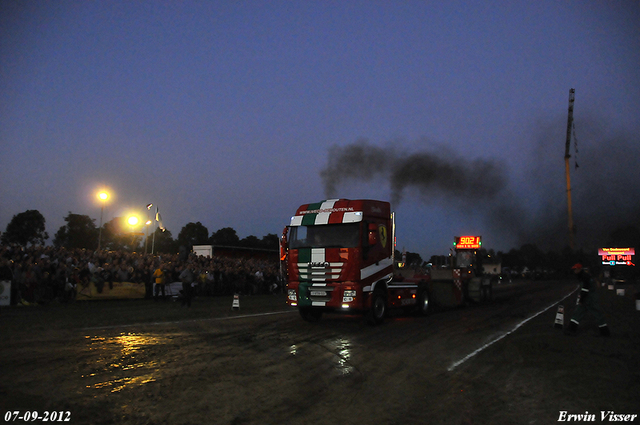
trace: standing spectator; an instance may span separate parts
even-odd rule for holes
[[[0,282],[2,282],[3,286],[8,283],[10,286],[13,279],[13,273],[9,265],[9,261],[4,257],[0,257]],[[11,286],[11,290],[9,294],[3,294],[9,296],[9,305],[13,305],[15,301],[12,299],[14,291],[13,285]]]
[[[125,282],[129,281],[130,277],[129,271],[126,264],[122,263],[117,271],[117,277],[119,282]]]
[[[215,276],[216,275],[208,270],[204,273],[206,273],[205,281],[203,285],[204,291],[204,295],[209,295],[207,296],[215,295],[216,293],[215,284],[216,286]]]
[[[14,272],[13,280],[13,284],[15,287],[15,299],[17,304],[23,305],[25,304],[24,295],[26,291],[25,282],[25,278],[24,265],[18,261],[15,265],[13,270]]]
[[[162,263],[155,271],[152,276],[155,279],[154,298],[157,302],[159,293],[161,290],[163,299],[165,298],[165,274],[163,270]]]
[[[101,275],[103,282],[107,282],[110,290],[114,289],[113,288],[114,274],[112,271],[112,267],[109,263],[105,263],[102,272],[101,270]]]
[[[34,268],[31,264],[27,263],[25,267],[24,276],[24,289],[23,296],[24,300],[23,304],[27,305],[32,304],[36,302],[36,289],[38,285],[38,281]]]
[[[58,300],[64,301],[65,295],[65,287],[67,279],[67,267],[65,262],[61,262],[56,269],[53,280],[54,290],[54,297],[60,299]]]
[[[201,268],[197,274],[197,283],[195,289],[195,294],[196,296],[206,294],[206,287],[207,283],[208,271],[203,268]]]
[[[96,267],[94,272],[91,277],[91,281],[96,289],[97,293],[101,294],[103,292],[104,286],[104,282],[105,282],[102,274],[102,270],[100,267]]]
[[[192,292],[192,284],[194,281],[194,275],[191,269],[193,264],[187,263],[182,271],[179,275],[179,278],[182,283],[182,306],[186,305],[189,307],[191,306]]]
[[[68,268],[67,273],[65,285],[65,290],[63,300],[64,302],[73,301],[76,299],[77,293],[77,288],[79,281],[79,277],[77,269]]]
[[[579,263],[571,267],[574,273],[581,283],[581,288],[578,300],[578,304],[572,316],[567,333],[570,335],[576,335],[578,328],[580,322],[588,312],[592,312],[599,326],[600,335],[608,337],[610,333],[601,308],[597,299],[597,282],[587,270]]]
[[[145,298],[148,299],[152,298],[153,294],[154,279],[153,274],[154,270],[152,265],[148,265],[145,269],[144,279],[145,285]]]

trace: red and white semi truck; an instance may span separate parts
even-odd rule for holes
[[[389,202],[370,200],[333,199],[300,206],[283,232],[281,246],[281,259],[287,283],[287,303],[298,308],[301,315],[307,321],[318,321],[325,311],[339,311],[364,313],[372,324],[381,323],[389,309],[399,308],[416,310],[425,316],[430,310],[431,300],[444,307],[462,305],[471,300],[479,299],[481,283],[470,267],[451,267],[427,271],[421,269],[397,268],[394,260],[395,248],[395,221]],[[464,258],[469,258],[469,251],[460,250]]]
[[[422,315],[429,313],[432,296],[439,305],[450,306],[461,305],[468,300],[469,284],[474,276],[460,269],[440,270],[434,280],[429,272],[395,268],[395,221],[388,202],[373,200],[332,199],[300,206],[283,233],[281,244],[281,260],[287,284],[287,304],[297,307],[302,317],[308,321],[318,321],[325,311],[339,311],[365,314],[371,324],[377,324],[383,321],[388,309],[400,308],[417,310]]]
[[[400,295],[400,302],[416,304],[419,290],[419,284],[393,286],[394,262],[394,219],[388,202],[369,200],[357,200],[335,199],[300,206],[283,234],[283,256],[285,260],[287,276],[287,302],[293,306],[297,306],[302,317],[309,321],[319,320],[323,312],[329,310],[339,310],[366,313],[371,322],[378,323],[383,320],[387,310]]]

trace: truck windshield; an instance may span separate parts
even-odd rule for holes
[[[348,224],[336,224],[309,226],[294,226],[290,228],[289,243],[291,249],[310,247],[325,248],[344,248],[357,247],[359,244],[359,231],[360,227],[359,223],[350,223]]]

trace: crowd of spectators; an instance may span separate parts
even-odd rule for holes
[[[193,294],[205,296],[228,295],[238,293],[246,295],[282,292],[278,261],[252,258],[205,257],[192,254],[182,259],[179,254],[150,254],[108,251],[96,251],[35,246],[31,247],[9,246],[0,245],[0,280],[11,280],[11,304],[45,303],[54,300],[65,302],[74,300],[77,293],[92,283],[99,293],[112,287],[114,282],[131,282],[145,286],[145,298],[153,297],[154,270],[161,269],[166,277],[165,283],[178,282],[181,271],[188,266],[195,277]]]

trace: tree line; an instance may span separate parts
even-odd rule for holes
[[[138,251],[160,253],[177,253],[181,247],[191,250],[193,245],[209,245],[257,249],[277,251],[280,238],[274,234],[268,234],[260,239],[253,235],[240,239],[235,229],[228,227],[222,228],[210,234],[206,226],[199,222],[186,224],[174,239],[171,231],[157,227],[147,233],[134,232],[124,217],[117,217],[107,222],[100,228],[96,226],[95,220],[86,215],[70,213],[64,219],[66,223],[57,230],[52,241],[55,247],[73,248],[96,250],[99,244],[101,249],[112,251]],[[29,245],[44,245],[49,238],[46,228],[46,220],[38,210],[28,210],[13,216],[0,240],[4,245],[15,244],[25,247]]]
[[[122,216],[105,223],[100,230],[89,216],[70,213],[64,219],[66,224],[58,229],[53,238],[53,246],[58,247],[97,250],[99,237],[102,249],[113,251],[137,251],[173,254],[183,249],[191,250],[193,245],[209,245],[231,247],[238,247],[277,251],[279,244],[279,237],[274,234],[268,234],[261,239],[253,235],[240,239],[234,229],[230,227],[222,228],[210,234],[208,229],[199,222],[190,222],[181,229],[175,240],[169,230],[155,229],[147,235],[133,232]],[[507,252],[496,252],[482,249],[480,253],[484,262],[500,262],[502,266],[518,270],[522,269],[556,271],[565,270],[576,262],[585,262],[593,266],[600,265],[598,254],[592,250],[571,250],[568,246],[559,251],[543,251],[534,244],[526,244],[517,249],[512,249]],[[14,216],[0,237],[2,244],[33,245],[44,245],[49,236],[45,228],[45,219],[38,210],[28,210]],[[637,250],[640,246],[640,230],[632,225],[614,230],[604,242],[602,246],[633,247]],[[407,264],[426,264],[419,254],[406,252]],[[630,271],[635,275],[639,274],[637,266]],[[435,263],[435,256],[429,260]]]

